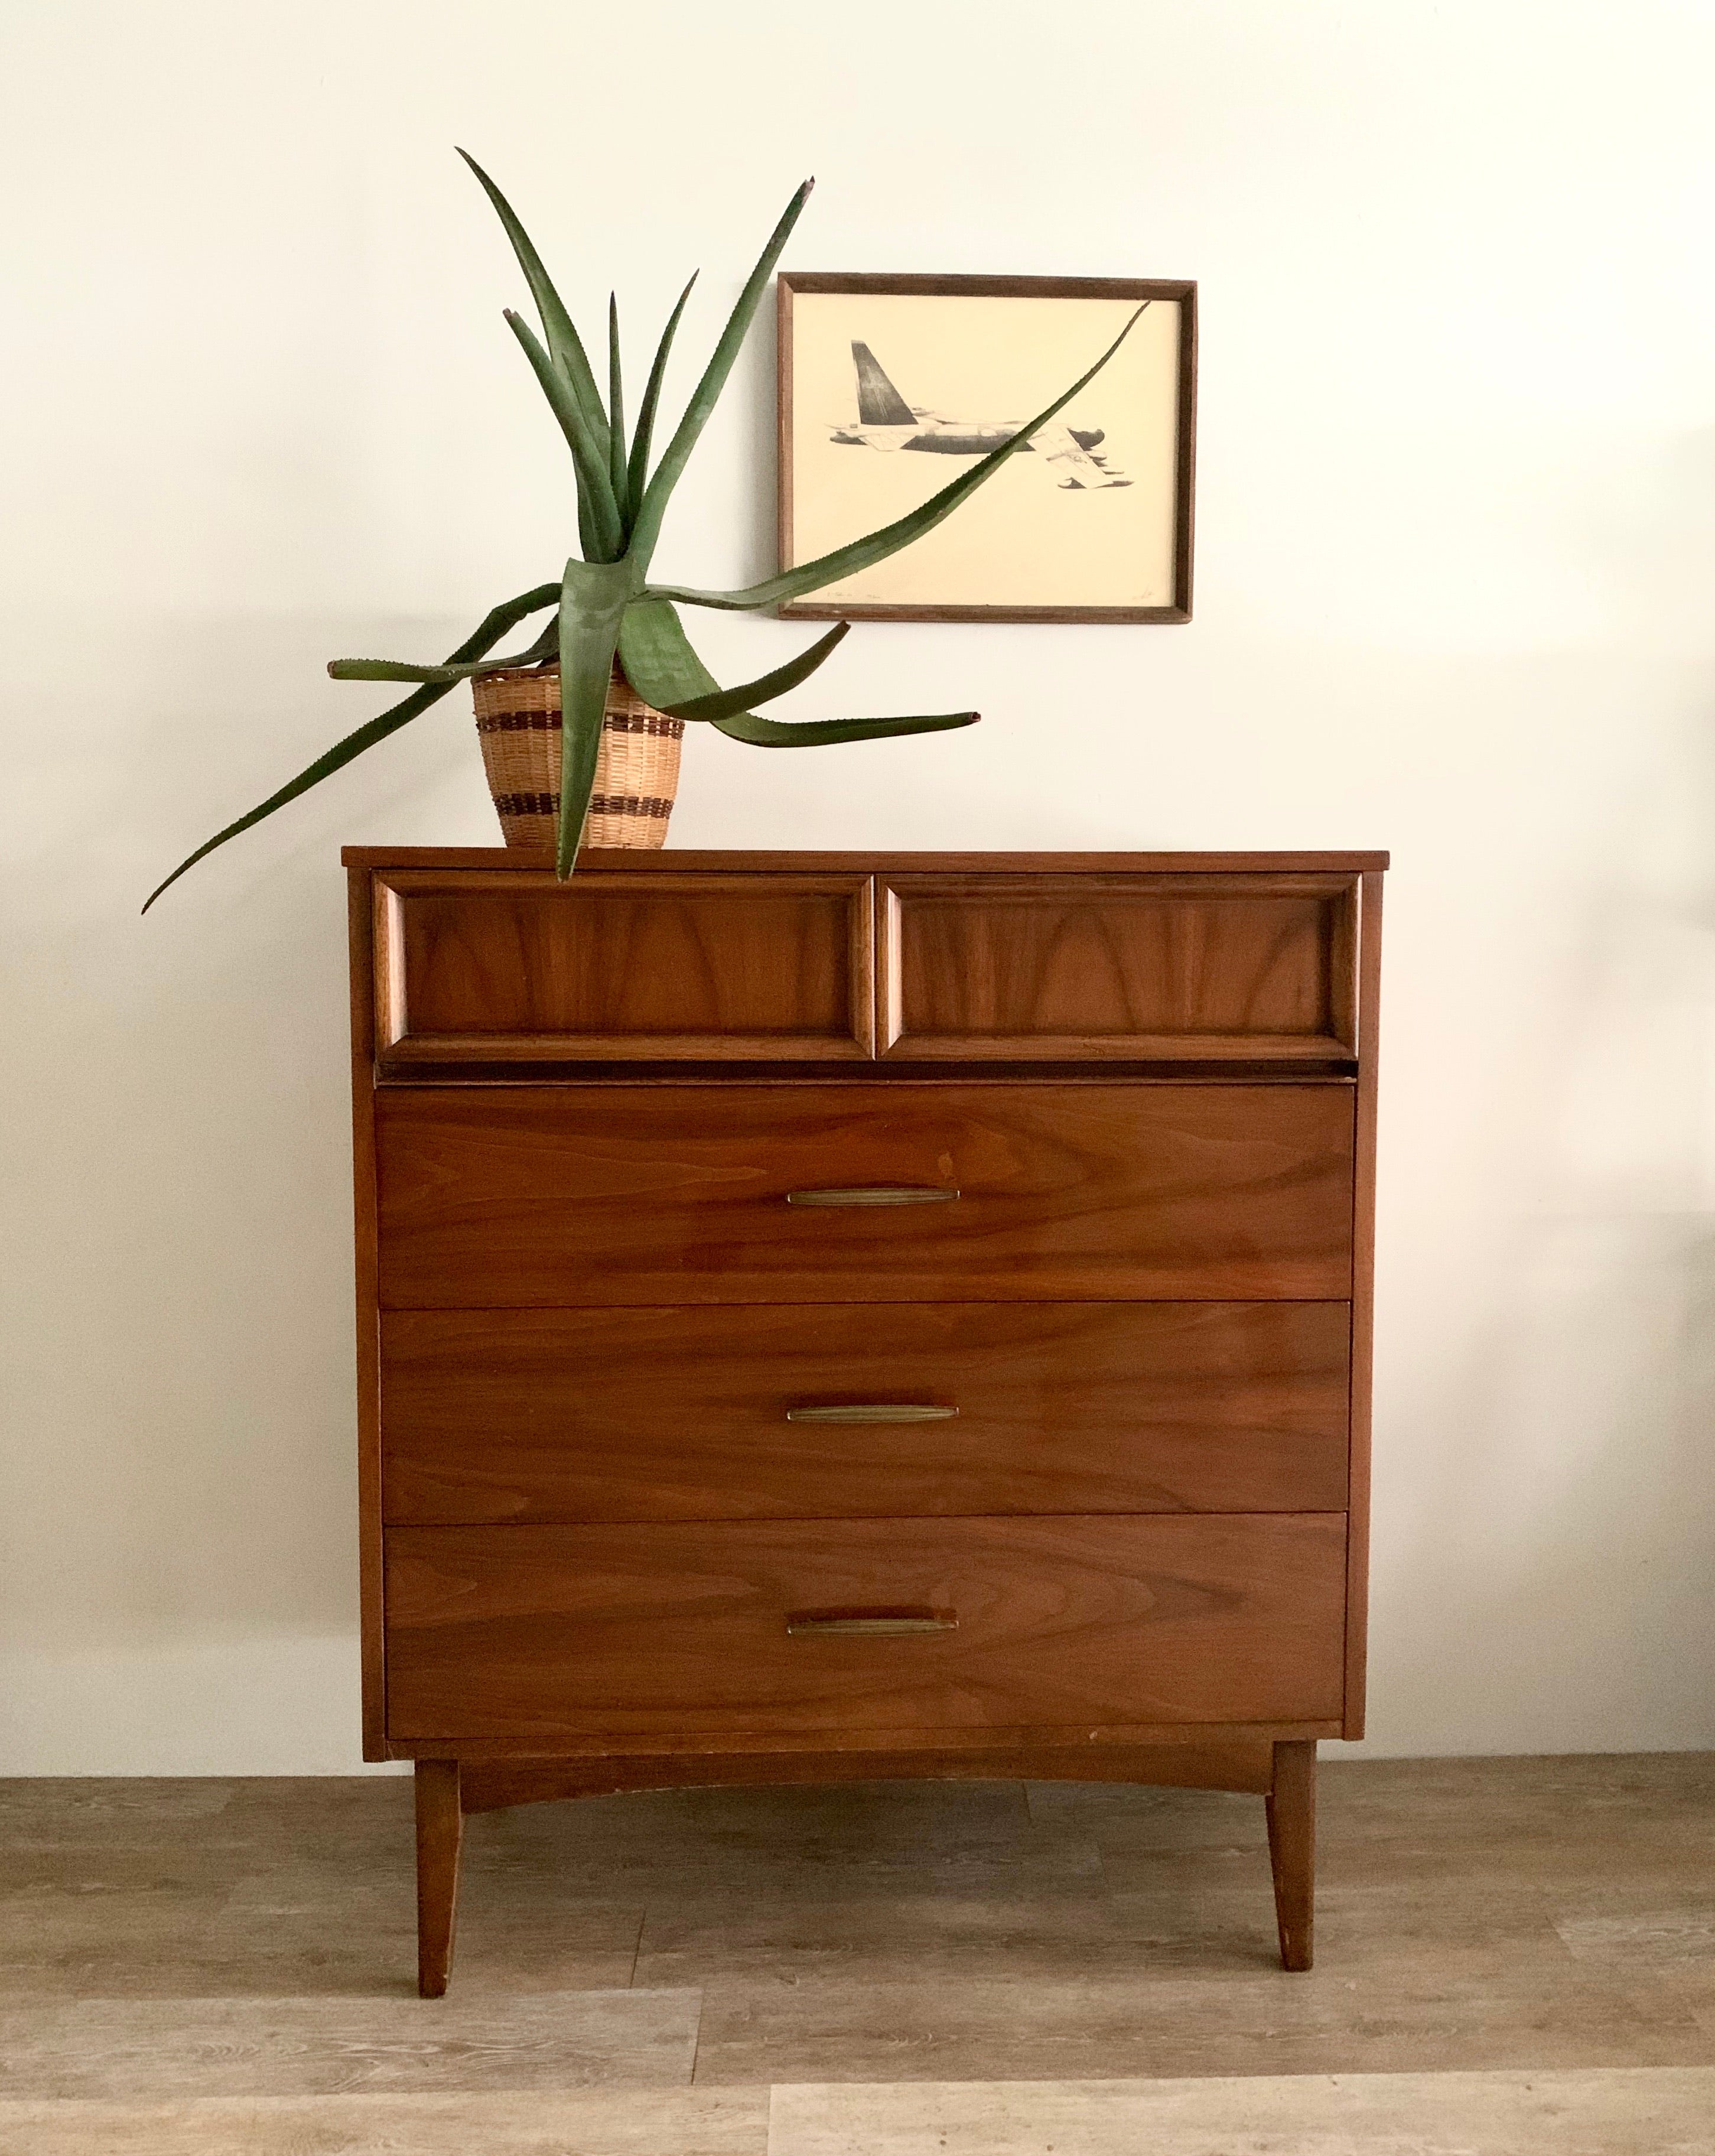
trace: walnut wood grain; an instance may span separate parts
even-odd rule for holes
[[[948,1730],[1031,1727],[1050,1742],[1106,1726],[1320,1718],[1338,1712],[1342,1690],[1345,1545],[1343,1514],[577,1527],[393,1527],[387,1535],[389,1732],[393,1738],[554,1740],[579,1735],[680,1743],[701,1732],[838,1733],[847,1746],[869,1731],[918,1731],[920,1747]],[[788,1636],[788,1614],[806,1609],[896,1609],[921,1604],[957,1614],[958,1630],[900,1637]]]
[[[1345,1506],[1349,1313],[1342,1303],[1261,1304],[948,1304],[561,1311],[393,1311],[383,1319],[382,1386],[386,1518],[398,1523],[688,1520],[973,1513],[1332,1511]],[[956,1408],[946,1420],[844,1423],[788,1421],[788,1412],[868,1403]]]
[[[388,1308],[829,1301],[1100,1300],[1346,1300],[1351,1287],[1353,1090],[1332,1082],[1246,1086],[1105,1086],[723,1087],[717,1096],[678,1086],[392,1088],[377,1099],[382,1305]],[[957,1187],[958,1202],[898,1209],[788,1208],[785,1193],[804,1187],[874,1183]]]
[[[489,1761],[463,1766],[460,1785],[465,1814],[594,1795],[686,1788],[793,1785],[906,1779],[1077,1779],[1267,1794],[1274,1784],[1274,1744],[1266,1738],[1238,1737],[1207,1740],[1193,1732],[1184,1743],[1147,1746],[1040,1746],[1028,1751],[800,1752],[752,1757],[730,1754],[619,1756],[597,1759]]]
[[[855,1060],[873,1053],[874,1008],[870,879],[856,874],[689,875],[660,867],[647,880],[583,869],[569,881],[516,869],[498,873],[400,869],[377,875],[377,1057],[383,1071],[421,1064],[659,1060]]]
[[[1357,879],[1349,875],[966,875],[884,876],[877,911],[881,1052],[892,1060],[1246,1060],[1330,1063],[1354,1056],[1353,982]]]

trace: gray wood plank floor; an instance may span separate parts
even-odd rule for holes
[[[1276,1965],[1261,1800],[1193,1792],[1009,1784],[688,1793],[529,1808],[470,1821],[457,1962],[446,2001],[414,1999],[409,1783],[403,1779],[0,1782],[0,2151],[385,2151],[465,2149],[675,2156],[990,2156],[990,2151],[1269,2150],[1715,2150],[1715,1753],[1324,1765],[1317,1969],[1288,1978]]]

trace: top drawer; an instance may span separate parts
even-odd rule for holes
[[[863,873],[618,873],[583,869],[566,885],[545,870],[388,870],[373,877],[377,1063],[395,1075],[424,1065],[675,1061],[817,1061],[868,1059],[874,1054],[872,880]]]
[[[372,915],[357,932],[372,942],[375,1059],[393,1081],[485,1069],[548,1075],[567,1065],[896,1064],[1212,1065],[1227,1063],[1325,1069],[1356,1060],[1355,974],[1359,875],[1343,870],[915,869],[846,856],[820,868],[584,867],[566,885],[544,869],[375,867],[368,877]]]
[[[1355,1057],[1356,878],[1340,874],[958,874],[882,875],[878,884],[881,1053],[892,1060],[1326,1061]]]

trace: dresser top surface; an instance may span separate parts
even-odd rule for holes
[[[578,856],[581,865],[608,872],[661,872],[822,871],[893,874],[954,872],[1199,874],[1227,875],[1246,872],[1358,874],[1385,870],[1390,860],[1387,851],[1059,852],[1039,851],[803,851],[750,850],[586,850]],[[347,846],[341,855],[345,867],[362,870],[515,870],[538,871],[554,866],[552,853],[501,847]]]

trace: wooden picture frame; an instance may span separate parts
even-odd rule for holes
[[[1131,307],[1154,305],[1112,363],[1041,439],[1058,444],[1026,469],[1023,452],[932,533],[868,572],[780,608],[782,617],[821,620],[1183,624],[1192,616],[1198,290],[1194,280],[780,272],[777,279],[778,379],[778,554],[783,570],[818,556],[917,506],[1056,393],[1110,342]],[[1013,353],[1021,414],[945,413],[907,405],[865,341],[850,335],[873,313],[905,350],[936,355],[935,380],[913,385],[942,398],[958,376],[961,335],[973,378],[1000,379]],[[874,457],[875,449],[942,449],[925,458]],[[1039,304],[1097,302],[1086,318]],[[1117,393],[1130,399],[1117,436],[1110,407]],[[997,309],[992,329],[983,322],[985,301],[1037,303]],[[958,303],[957,316],[921,306],[937,299]],[[1141,452],[1136,478],[1113,459]],[[853,299],[891,303],[864,311],[839,304]],[[853,406],[855,422],[830,413],[835,402]],[[1055,478],[1060,495],[1088,506],[1056,510]],[[1122,506],[1114,491],[1138,486]],[[1075,536],[1071,516],[1087,520]]]

